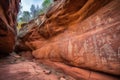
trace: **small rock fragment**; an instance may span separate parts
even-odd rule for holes
[[[51,74],[51,71],[49,70],[45,70],[43,71],[45,74],[49,74],[47,75]]]
[[[16,58],[20,58],[19,54],[18,56],[15,52],[11,53],[10,54],[10,55]]]

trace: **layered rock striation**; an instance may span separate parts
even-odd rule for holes
[[[40,59],[47,59],[53,61],[57,61],[65,63],[69,65],[75,66],[80,68],[89,69],[94,71],[98,71],[108,73],[114,75],[120,75],[120,16],[119,18],[120,12],[120,0],[55,0],[55,1],[50,7],[44,15],[41,15],[37,18],[25,25],[20,31],[18,37],[18,41],[16,46],[16,50],[19,51],[31,50],[34,57]]]
[[[16,21],[18,10],[19,12],[19,4],[20,0],[0,0],[0,55],[4,55],[9,53],[13,51],[15,45],[16,33],[16,29],[17,21]]]

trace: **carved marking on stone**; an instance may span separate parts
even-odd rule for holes
[[[88,48],[88,45],[86,39],[84,43],[85,44],[83,44],[85,52],[87,52]]]
[[[68,52],[71,56],[73,50],[72,49],[73,47],[71,41],[69,39],[68,46]]]
[[[106,58],[103,57],[101,58],[102,64],[106,64],[107,62]]]
[[[88,21],[90,26],[89,29],[89,30],[94,28],[95,27],[91,21]]]
[[[106,38],[108,43],[111,44],[112,44],[112,40],[110,36],[107,36]]]
[[[79,52],[80,54],[78,55],[82,56],[87,55],[84,53],[90,53],[95,55],[97,59],[98,58],[102,59],[102,60],[95,62],[98,63],[102,62],[102,64],[105,64],[107,61],[107,64],[112,61],[115,62],[118,60],[118,55],[120,56],[120,54],[117,54],[116,55],[116,50],[115,52],[111,45],[113,43],[114,39],[118,38],[116,34],[117,33],[112,33],[114,32],[112,31],[116,32],[115,31],[115,29],[119,29],[117,28],[113,29],[115,28],[111,28],[109,29],[105,32],[101,33],[103,32],[94,35],[93,37],[93,35],[85,39],[87,40],[84,40],[83,45],[83,46],[84,47],[80,48]],[[118,53],[120,53],[120,49],[118,49]]]
[[[79,55],[78,51],[79,52],[77,44],[74,44],[74,56],[78,56]]]
[[[117,60],[115,58],[112,57],[116,57],[116,54],[115,51],[113,49],[109,44],[106,44],[100,48],[100,52],[102,52],[102,56],[101,57],[105,57],[108,61],[114,61],[114,60]],[[101,53],[100,54],[101,54]]]
[[[94,48],[95,50],[95,54],[98,54],[99,53],[98,48],[96,37],[94,34],[93,38]]]
[[[97,25],[100,25],[101,23],[101,18],[97,16],[96,19]]]
[[[96,40],[98,46],[101,46],[102,42],[103,43],[101,39],[102,39],[102,35],[98,34],[97,33],[96,38],[97,42]]]
[[[79,52],[80,54],[80,56],[83,56],[85,52],[84,48],[82,46]]]

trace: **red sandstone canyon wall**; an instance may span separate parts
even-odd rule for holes
[[[16,29],[17,21],[16,21],[18,10],[19,12],[19,4],[20,0],[0,0],[0,54],[4,54],[12,52],[14,48],[15,44],[16,33]]]
[[[67,64],[81,68],[88,69],[95,71],[98,71],[107,73],[115,75],[120,75],[120,15],[120,0],[56,0],[55,2],[44,15],[39,16],[38,18],[30,22],[21,29],[18,38],[18,40],[16,48],[18,51],[22,50],[24,51],[23,47],[24,48],[25,46],[26,50],[31,50],[34,57],[40,59],[49,59],[49,60],[62,62]]]

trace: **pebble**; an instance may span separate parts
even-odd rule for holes
[[[43,72],[48,75],[52,73],[51,72],[50,70],[44,70]]]

